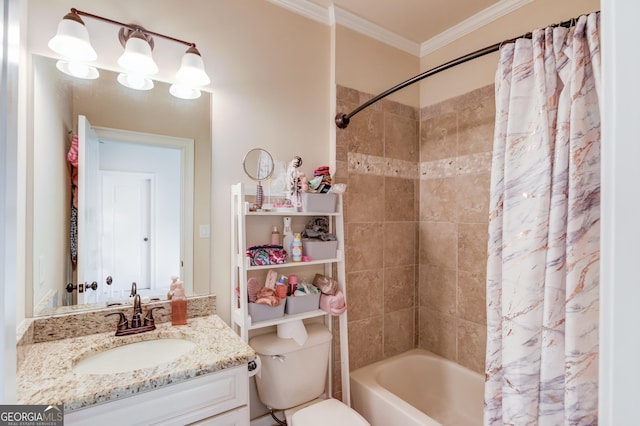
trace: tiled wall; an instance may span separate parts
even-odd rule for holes
[[[421,110],[420,124],[420,203],[419,298],[418,347],[432,351],[478,372],[484,372],[486,329],[485,283],[486,277],[488,210],[491,159],[495,114],[494,88],[489,86]]]
[[[350,366],[353,370],[416,347],[425,348],[480,372],[484,369],[486,236],[487,232],[490,163],[494,114],[493,86],[420,110],[385,99],[358,113],[346,129],[337,131],[337,168],[334,179],[348,184],[345,202],[346,257]],[[342,86],[337,89],[337,111],[348,113],[371,96]]]
[[[345,199],[345,220],[347,287],[349,330],[349,366],[353,370],[413,348],[416,344],[417,256],[418,220],[418,150],[419,127],[417,110],[385,99],[357,114],[347,129],[337,131],[337,161],[336,180],[348,184]],[[338,112],[349,112],[366,100],[368,95],[343,87],[338,87]]]

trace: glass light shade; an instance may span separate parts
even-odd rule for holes
[[[73,61],[92,61],[97,59],[97,54],[91,45],[88,32],[83,22],[77,14],[73,13],[68,13],[58,25],[57,33],[48,43],[49,48],[55,52]]]
[[[84,79],[95,79],[99,77],[99,71],[94,67],[90,66],[83,62],[71,62],[60,60],[56,62],[56,68],[62,72],[73,77]]]
[[[176,75],[176,79],[181,85],[185,85],[193,87],[198,87],[210,84],[210,80],[204,69],[204,64],[200,54],[195,47],[190,47],[182,57],[181,66]]]
[[[142,36],[134,32],[127,41],[125,46],[125,50],[118,60],[118,64],[130,73],[146,75],[156,74],[159,70],[152,57],[151,46]]]
[[[201,90],[197,89],[190,86],[179,84],[172,84],[169,90],[171,95],[183,99],[187,99],[187,100],[200,98],[201,94]]]
[[[124,86],[132,89],[139,90],[149,90],[153,88],[154,84],[152,80],[140,74],[132,74],[120,73],[117,78],[118,82]]]

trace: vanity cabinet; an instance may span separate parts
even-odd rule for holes
[[[172,385],[164,386],[159,389],[140,393],[113,401],[66,413],[64,419],[65,425],[103,425],[107,426],[120,425],[172,425],[181,426],[190,424],[216,426],[248,426],[250,422],[249,406],[248,372],[246,364],[191,379]]]
[[[232,186],[232,267],[231,316],[232,328],[247,342],[249,338],[249,331],[287,322],[328,315],[325,311],[318,309],[297,314],[285,314],[280,317],[255,322],[249,313],[247,283],[252,273],[258,273],[260,282],[264,284],[264,278],[268,270],[274,270],[280,275],[287,275],[295,269],[296,274],[304,275],[306,270],[310,279],[317,273],[332,276],[338,281],[341,287],[345,281],[344,260],[344,232],[342,216],[342,197],[338,195],[336,212],[258,211],[249,211],[251,204],[242,182]],[[337,236],[338,244],[336,258],[298,262],[253,266],[245,253],[250,246],[266,244],[270,241],[270,232],[277,225],[282,234],[284,217],[291,217],[293,234],[301,233],[308,221],[317,215],[330,218],[330,232]]]

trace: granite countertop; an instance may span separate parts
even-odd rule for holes
[[[164,385],[173,384],[228,368],[246,364],[255,358],[255,352],[216,315],[189,318],[186,326],[172,326],[170,322],[157,324],[156,330],[129,336],[115,336],[115,331],[30,344],[25,349],[25,357],[17,375],[17,395],[19,404],[64,404],[65,412],[68,412],[155,389]],[[160,338],[181,338],[193,341],[197,346],[178,359],[152,367],[115,374],[92,374],[76,373],[72,369],[78,362],[94,353],[130,343]]]

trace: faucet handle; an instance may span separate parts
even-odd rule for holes
[[[128,329],[128,323],[125,315],[121,312],[112,312],[107,314],[106,313],[105,317],[113,315],[119,315],[119,321],[117,325],[117,331],[123,331]]]
[[[163,309],[165,308],[161,306],[157,306],[149,309],[144,319],[144,326],[151,326],[155,325],[155,320],[153,317],[153,310],[159,309]]]

